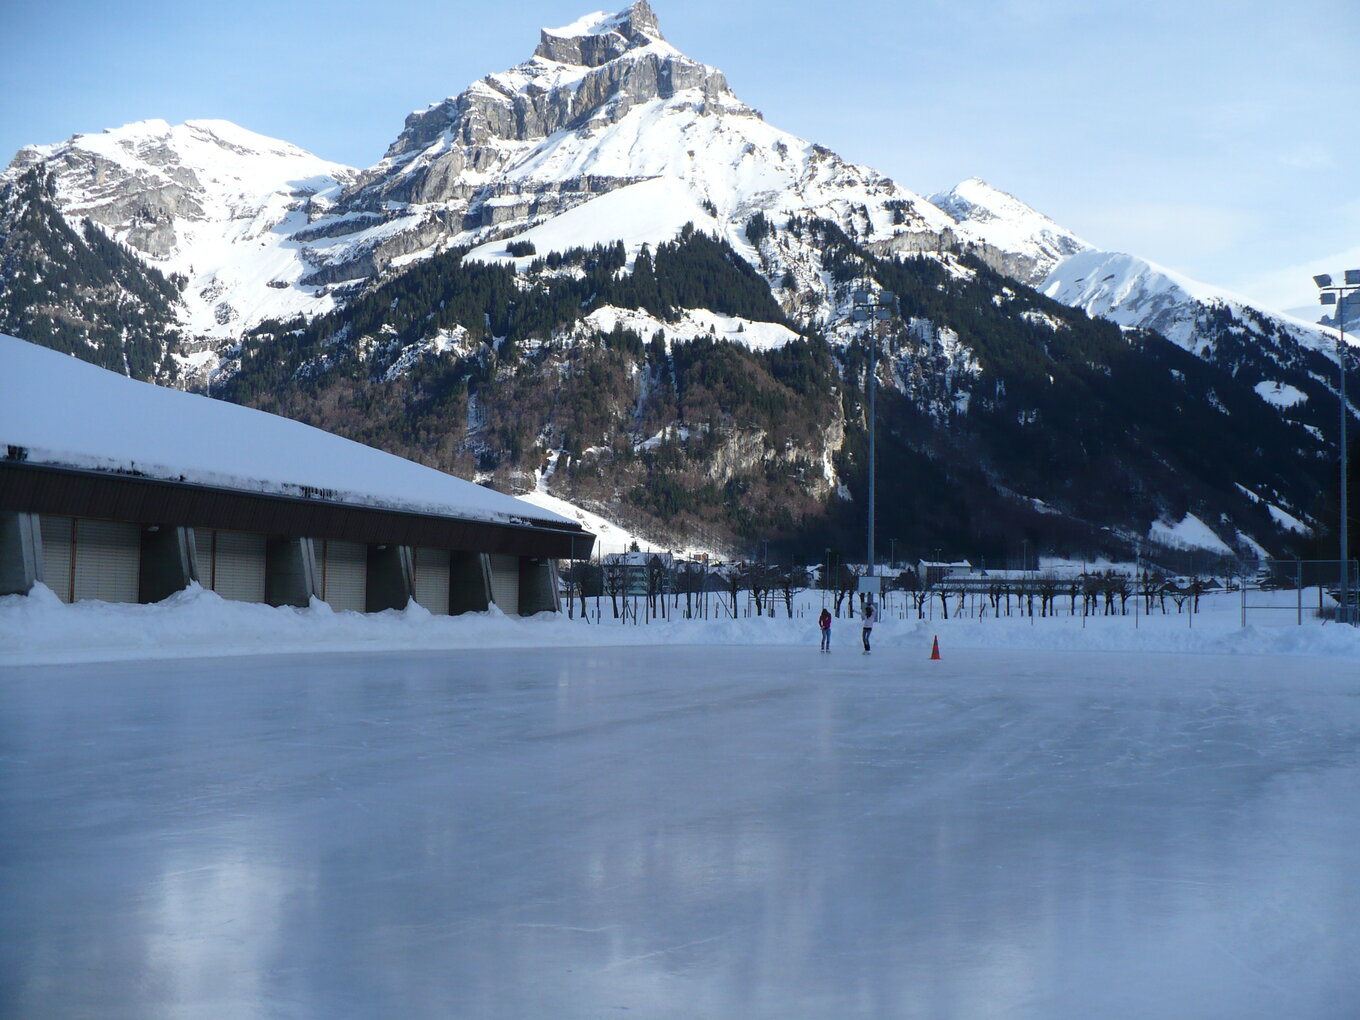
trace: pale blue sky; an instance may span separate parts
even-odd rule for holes
[[[735,92],[777,125],[887,173],[908,188],[927,195],[975,174],[1022,199],[1101,247],[1128,251],[1281,308],[1311,300],[1310,271],[1360,265],[1360,9],[1355,0],[1310,8],[1273,0],[1147,0],[1119,3],[1066,0],[842,0],[836,4],[653,0],[664,34],[689,56],[724,69]],[[405,0],[377,4],[343,0],[220,0],[214,4],[156,0],[1,0],[0,162],[19,148],[142,119],[224,118],[353,166],[371,165],[400,130],[405,115],[531,55],[539,26],[567,24],[605,0],[524,0],[518,3]]]

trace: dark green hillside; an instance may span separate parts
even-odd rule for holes
[[[174,310],[180,299],[178,286],[128,252],[87,221],[80,230],[73,229],[54,207],[51,182],[34,169],[5,186],[0,198],[0,331],[89,361],[122,374],[145,380],[165,380],[173,365],[165,356],[178,340]]]

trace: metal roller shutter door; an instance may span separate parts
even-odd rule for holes
[[[118,522],[77,520],[74,571],[74,596],[75,600],[94,599],[112,602],[138,602],[141,530],[137,525]]]
[[[519,558],[513,555],[491,554],[489,558],[492,601],[507,615],[519,615]]]
[[[71,517],[41,516],[40,524],[43,553],[44,583],[64,602],[72,602],[72,550],[74,521]]]
[[[263,603],[266,599],[266,539],[261,535],[219,531],[215,535],[214,590],[225,599]]]
[[[449,614],[450,596],[450,555],[448,551],[416,547],[414,559],[414,597],[419,604],[433,614],[444,615]]]
[[[215,568],[213,551],[215,533],[210,529],[195,528],[194,532],[195,546],[195,556],[199,583],[204,589],[215,590],[214,572]]]
[[[325,544],[323,598],[334,610],[366,611],[367,546],[363,544],[327,540]]]

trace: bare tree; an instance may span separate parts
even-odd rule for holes
[[[581,618],[587,617],[587,598],[592,595],[598,596],[601,584],[600,569],[593,564],[585,561],[573,561],[564,575],[567,583],[569,607],[574,604],[572,599],[579,600]]]
[[[857,589],[860,573],[858,568],[847,565],[842,562],[835,573],[835,615],[839,618],[847,596]],[[849,603],[848,617],[854,618],[854,603],[852,598]]]
[[[898,588],[908,595],[911,599],[918,618],[923,618],[924,614],[923,607],[924,602],[923,591],[918,573],[913,569],[908,569],[900,573],[897,582]]]
[[[614,618],[619,619],[619,597],[627,594],[629,575],[629,569],[627,565],[616,560],[603,564],[602,577],[604,591],[610,597]],[[625,603],[625,619],[626,617],[626,601]]]
[[[1102,589],[1102,578],[1097,574],[1083,574],[1081,581],[1083,597],[1083,615],[1095,615],[1099,606],[1099,596]]]
[[[792,618],[792,602],[794,595],[798,594],[807,589],[810,583],[810,575],[806,568],[799,566],[780,567],[776,572],[775,581],[786,606],[787,617]]]
[[[762,563],[743,564],[742,571],[744,585],[751,593],[756,605],[757,614],[763,616],[765,607],[765,596],[771,589],[773,571],[766,565]]]
[[[705,568],[700,563],[687,562],[680,565],[676,573],[676,588],[678,593],[683,593],[685,597],[685,618],[693,617],[693,597],[702,591],[706,578]]]
[[[1160,574],[1146,569],[1139,575],[1137,587],[1138,593],[1143,600],[1145,614],[1149,616],[1152,612],[1154,599],[1163,583],[1163,579]]]
[[[728,565],[724,577],[731,600],[731,610],[733,619],[737,618],[738,612],[738,596],[743,589],[744,577],[744,564]]]
[[[647,561],[645,578],[647,605],[652,617],[656,617],[658,597],[663,594],[666,588],[667,572],[665,565],[659,555],[654,555]],[[662,604],[664,613],[664,598]]]
[[[1104,598],[1105,606],[1105,616],[1115,615],[1115,599],[1119,598],[1120,608],[1119,615],[1125,615],[1125,605],[1130,592],[1129,579],[1127,575],[1109,569],[1099,581],[1099,589]]]

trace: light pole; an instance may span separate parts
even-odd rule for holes
[[[1360,268],[1344,271],[1344,283],[1335,286],[1329,274],[1316,275],[1313,280],[1319,289],[1321,304],[1335,306],[1335,322],[1338,334],[1338,353],[1340,414],[1340,502],[1339,541],[1340,565],[1340,619],[1345,622],[1356,623],[1351,605],[1348,536],[1349,523],[1348,508],[1348,473],[1347,422],[1349,410],[1346,394],[1346,364],[1348,351],[1345,338],[1345,313],[1355,302],[1355,295],[1360,292]]]
[[[875,568],[875,497],[876,466],[875,449],[876,417],[875,399],[876,385],[876,367],[878,332],[882,325],[890,320],[897,307],[897,298],[889,291],[872,292],[862,288],[855,291],[852,315],[855,322],[870,322],[870,355],[867,384],[868,395],[867,427],[869,443],[868,511],[867,516],[867,569],[869,577],[873,577]]]

